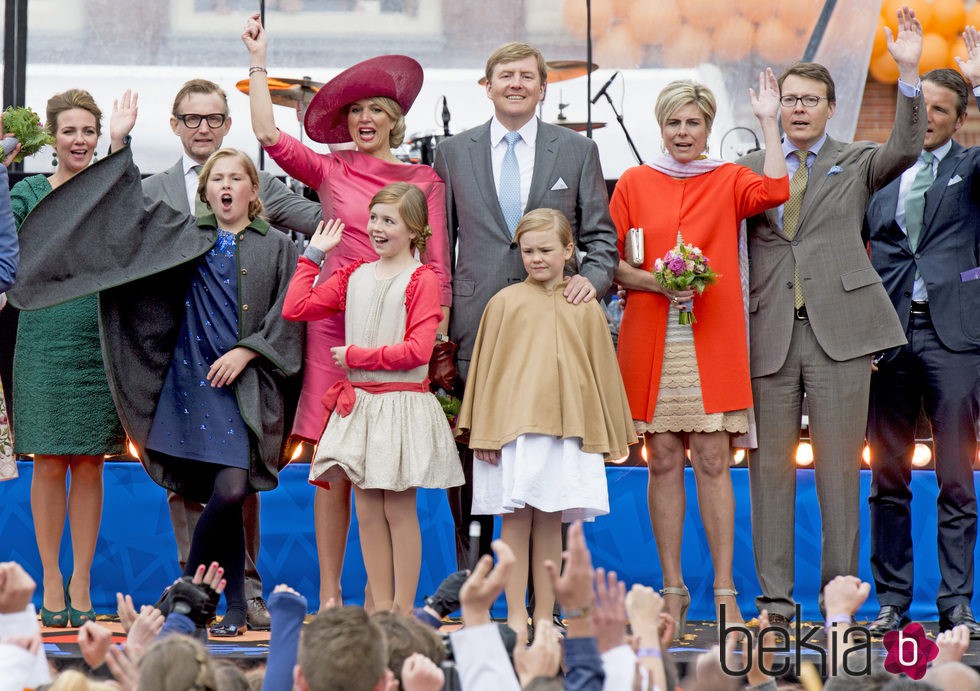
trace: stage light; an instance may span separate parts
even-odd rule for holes
[[[866,444],[862,451],[862,458],[863,462],[866,466],[870,467],[871,463],[871,452],[870,447]]]
[[[140,458],[137,447],[135,445],[131,440],[127,439],[127,446],[129,454],[135,459],[140,460]]]
[[[615,464],[618,465],[623,463],[629,458],[629,454],[626,455],[620,458],[614,460],[610,460],[609,463]]]
[[[735,464],[739,464],[743,462],[746,457],[746,453],[745,449],[739,448],[734,451],[733,458]]]
[[[912,463],[913,467],[920,468],[926,467],[932,459],[932,452],[928,445],[921,443],[916,443],[913,454]]]
[[[812,465],[814,461],[814,458],[811,444],[807,441],[803,441],[798,444],[796,455],[796,464],[800,467],[804,467]]]
[[[645,444],[642,444],[641,452],[641,456],[644,462],[644,464],[648,463],[648,452],[647,448]]]
[[[295,446],[292,454],[290,460],[290,462],[296,461],[301,455],[303,450],[303,446],[304,442],[300,441]]]

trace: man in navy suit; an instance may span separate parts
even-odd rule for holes
[[[923,151],[915,164],[871,199],[866,216],[873,265],[879,274],[905,330],[908,344],[882,354],[872,378],[867,437],[870,443],[873,475],[869,499],[871,523],[871,564],[881,611],[869,628],[875,636],[906,625],[913,594],[913,556],[910,479],[916,419],[923,407],[931,424],[939,492],[937,504],[940,580],[937,602],[941,631],[966,624],[973,639],[980,639],[980,628],[971,611],[978,515],[972,468],[977,457],[976,424],[980,403],[980,148],[966,149],[951,139],[966,119],[968,84],[956,70],[936,69],[921,77],[928,122]],[[980,84],[980,51],[974,41],[968,66],[974,66]]]

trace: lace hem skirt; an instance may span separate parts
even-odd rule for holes
[[[704,407],[692,330],[690,326],[677,323],[676,313],[672,310],[669,314],[664,347],[664,357],[654,417],[650,422],[633,420],[638,435],[653,433],[717,432],[722,431],[732,434],[745,434],[749,429],[748,410],[742,410],[708,414],[704,411]]]

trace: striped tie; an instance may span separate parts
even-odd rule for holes
[[[808,179],[807,157],[810,151],[800,150],[792,152],[799,158],[799,166],[790,181],[790,199],[784,204],[783,213],[783,231],[790,240],[794,239],[798,228],[798,223]],[[803,291],[799,274],[798,266],[794,266],[794,308],[798,309],[804,305]]]

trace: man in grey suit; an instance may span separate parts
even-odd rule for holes
[[[910,480],[916,421],[923,408],[931,423],[936,474],[939,484],[937,507],[940,583],[936,599],[941,631],[963,624],[973,639],[980,639],[980,628],[970,608],[974,587],[974,551],[977,534],[977,508],[973,468],[978,448],[975,428],[980,406],[980,148],[964,148],[951,138],[966,120],[969,89],[962,75],[953,69],[934,69],[921,77],[928,128],[920,161],[873,197],[866,215],[873,264],[880,275],[906,333],[908,345],[884,353],[872,378],[868,432],[873,474],[869,500],[871,523],[871,563],[880,609],[869,630],[877,636],[906,625],[913,596],[913,551]],[[980,85],[980,52],[976,36],[966,35],[971,57],[964,71]]]
[[[779,77],[784,150],[791,179],[791,198],[783,206],[748,219],[750,266],[750,362],[759,447],[749,453],[754,555],[762,594],[755,600],[760,611],[767,608],[772,624],[785,628],[796,613],[793,596],[796,471],[793,454],[799,440],[802,398],[806,394],[817,491],[822,523],[821,588],[836,575],[856,575],[859,550],[859,474],[867,416],[872,354],[905,343],[904,334],[879,277],[871,265],[862,238],[863,219],[870,195],[902,173],[916,159],[924,138],[926,124],[918,82],[918,62],[922,45],[922,28],[909,10],[899,11],[899,31],[894,40],[887,29],[888,49],[900,68],[899,94],[893,132],[884,146],[862,141],[846,145],[826,135],[826,124],[835,109],[834,82],[824,66],[813,63],[797,63]],[[756,151],[741,162],[761,173],[764,154]]]
[[[573,304],[603,296],[610,286],[618,258],[615,229],[608,212],[608,196],[595,143],[567,129],[541,122],[534,113],[544,97],[547,80],[547,66],[539,50],[522,43],[507,43],[496,50],[486,62],[487,95],[495,107],[491,121],[441,142],[436,151],[434,167],[447,186],[447,220],[453,264],[453,301],[449,335],[458,342],[459,377],[465,381],[479,322],[489,299],[502,288],[526,279],[519,248],[513,241],[514,226],[522,214],[537,208],[553,208],[563,212],[570,222],[578,250],[586,253],[577,274],[571,277],[563,294]],[[449,494],[457,529],[457,555],[461,568],[467,567],[470,490],[469,481],[462,491]],[[491,530],[484,526],[481,537],[481,553],[488,553]],[[464,472],[471,474],[472,454],[465,453]]]
[[[143,193],[155,201],[162,201],[182,212],[200,215],[197,193],[199,171],[210,155],[219,149],[232,124],[225,92],[216,84],[208,80],[194,79],[184,84],[175,97],[170,122],[173,132],[180,138],[184,153],[174,166],[143,181]],[[322,217],[321,206],[291,191],[285,184],[265,171],[260,171],[259,195],[264,207],[264,215],[273,226],[312,235]],[[256,493],[245,501],[244,512],[247,551],[245,587],[248,625],[255,630],[269,630],[270,620],[262,594],[262,583],[256,568],[259,546],[259,501]],[[172,492],[168,492],[168,501],[182,569],[185,565],[192,536],[203,507]]]

